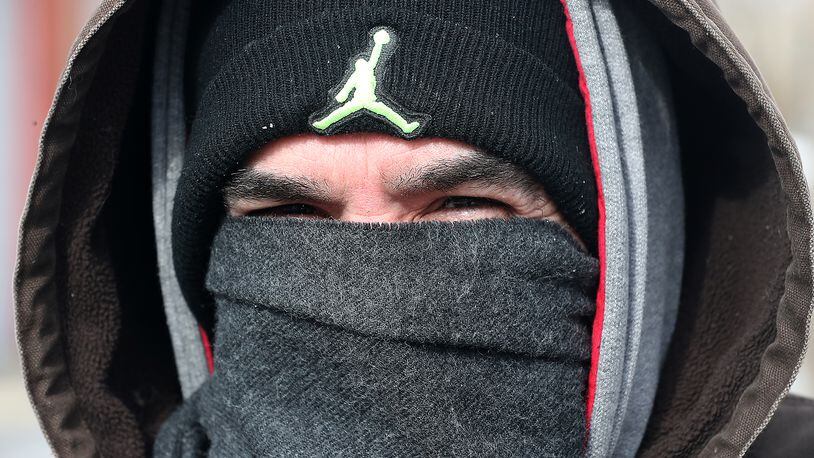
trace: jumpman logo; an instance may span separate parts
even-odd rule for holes
[[[408,112],[403,115],[398,112],[400,108],[377,90],[378,79],[384,73],[376,68],[391,55],[395,45],[395,32],[383,26],[370,31],[373,39],[373,45],[367,60],[364,55],[358,56],[353,64],[353,70],[341,85],[333,98],[336,102],[342,104],[319,119],[315,120],[331,108],[332,103],[324,110],[311,116],[311,124],[318,132],[327,133],[333,126],[358,114],[365,113],[371,114],[394,125],[407,137],[415,136],[422,125],[422,119],[407,120]],[[390,43],[390,52],[383,54],[384,47]],[[426,120],[426,116],[420,116],[415,117]]]

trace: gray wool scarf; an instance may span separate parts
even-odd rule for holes
[[[586,440],[585,394],[590,352],[590,333],[598,268],[597,260],[580,249],[568,232],[552,222],[523,219],[437,223],[366,224],[331,221],[243,217],[225,219],[215,239],[206,283],[217,303],[215,374],[164,424],[155,447],[156,456],[497,456],[581,455]]]

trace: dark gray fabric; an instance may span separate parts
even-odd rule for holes
[[[626,54],[638,119],[635,127],[640,132],[642,169],[638,178],[628,175],[628,179],[643,183],[646,202],[646,228],[639,227],[639,236],[646,239],[646,252],[642,269],[632,274],[643,276],[641,332],[636,355],[634,377],[628,381],[625,388],[628,393],[622,427],[618,433],[614,456],[633,456],[639,447],[651,412],[659,377],[674,328],[679,304],[685,240],[684,193],[681,172],[681,157],[669,69],[657,42],[648,38],[647,22],[632,0],[611,1],[614,16],[618,21]]]
[[[794,395],[789,395],[783,399],[771,420],[748,450],[745,456],[749,458],[810,458],[814,449],[814,400]]]
[[[518,219],[447,223],[374,224],[251,218],[227,219],[216,236],[207,283],[217,302],[215,374],[166,424],[155,447],[157,456],[176,456],[208,447],[213,456],[417,455],[581,455],[585,438],[585,391],[590,353],[590,334],[598,262],[582,251],[566,231],[551,222]]]

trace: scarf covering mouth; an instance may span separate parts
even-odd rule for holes
[[[579,248],[572,236],[554,222],[523,219],[389,224],[243,217],[225,219],[214,241],[207,282],[217,305],[215,373],[164,425],[155,447],[156,456],[251,456],[398,456],[581,455],[585,439],[585,393],[590,353],[590,329],[599,262]]]

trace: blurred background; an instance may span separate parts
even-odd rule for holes
[[[38,136],[73,38],[98,4],[99,0],[0,0],[0,457],[21,457],[32,458],[51,455],[40,432],[23,387],[14,337],[11,281],[15,256],[16,232],[29,181],[36,159]],[[811,180],[814,176],[814,86],[812,79],[814,72],[814,3],[809,0],[718,0],[721,10],[761,68],[799,144],[805,168]],[[814,398],[814,350],[810,352],[792,391]]]

